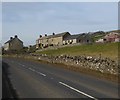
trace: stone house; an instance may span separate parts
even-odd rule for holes
[[[12,37],[11,36],[9,41],[8,39],[7,43],[6,41],[4,45],[4,50],[7,51],[18,51],[22,49],[23,49],[23,43],[17,36],[16,34],[14,38]]]
[[[108,34],[104,37],[104,42],[120,42],[120,33],[112,32]]]
[[[53,33],[54,34],[47,36],[46,33],[44,37],[43,37],[40,35],[39,39],[36,40],[36,49],[40,48],[44,48],[50,46],[54,46],[63,45],[63,41],[66,37],[70,35],[70,33],[68,32],[65,32],[57,34]]]
[[[112,32],[108,34],[104,36],[104,37],[97,40],[96,43],[100,43],[111,42],[120,42],[120,33]]]
[[[89,34],[84,34],[86,33],[80,34],[71,35],[69,32],[65,32],[63,33],[57,34],[53,33],[53,35],[49,35],[49,36],[46,35],[43,37],[40,35],[39,39],[36,40],[36,49],[41,48],[45,48],[49,46],[56,46],[63,45],[72,44],[79,43],[83,44],[90,43],[92,42],[91,35]]]
[[[63,40],[63,45],[68,44],[82,43],[81,44],[91,43],[92,41],[89,34],[86,34],[84,33],[82,34],[70,35]]]

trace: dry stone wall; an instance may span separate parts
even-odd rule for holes
[[[77,67],[81,67],[90,69],[100,71],[102,73],[118,74],[120,74],[119,71],[120,69],[118,65],[118,61],[114,61],[108,58],[95,57],[82,55],[83,56],[73,56],[65,55],[53,56],[49,56],[45,54],[35,55],[37,54],[31,54],[31,57],[32,55],[35,59],[40,60],[46,61],[52,63],[63,63],[63,64]]]

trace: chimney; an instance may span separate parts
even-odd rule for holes
[[[44,35],[47,36],[47,34]]]
[[[55,33],[52,34],[55,35]]]
[[[10,40],[14,39],[12,38],[14,37],[10,37]]]
[[[15,35],[15,38],[17,38],[17,35]]]
[[[43,35],[40,35],[40,39],[42,36]]]

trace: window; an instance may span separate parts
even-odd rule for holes
[[[104,39],[105,42],[107,39]]]
[[[89,40],[87,40],[87,43],[89,43]]]

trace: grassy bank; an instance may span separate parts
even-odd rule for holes
[[[120,45],[120,43],[107,43],[103,44],[94,44],[82,45],[72,46],[60,48],[53,50],[47,50],[38,52],[36,52],[40,54],[55,55],[67,54],[70,55],[82,55],[86,54],[84,55],[99,56],[101,54],[102,57],[107,57],[111,59],[116,60],[118,59],[118,45]]]

